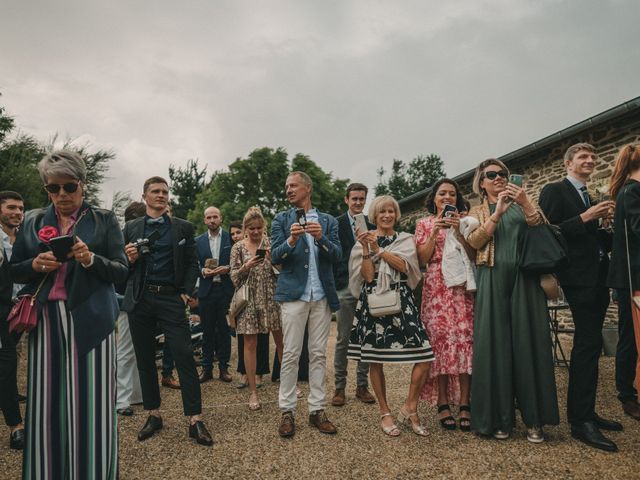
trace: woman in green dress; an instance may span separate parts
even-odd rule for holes
[[[472,404],[472,429],[482,435],[492,435],[499,440],[508,438],[515,423],[515,403],[527,428],[527,439],[534,443],[544,442],[543,425],[558,425],[559,418],[546,299],[537,276],[523,272],[518,266],[527,229],[544,221],[542,216],[522,188],[508,182],[509,171],[501,161],[490,158],[480,163],[476,170],[473,185],[474,191],[483,197],[482,203],[471,209],[470,214],[479,220],[481,226],[470,234],[466,241],[477,250],[477,293],[475,309],[474,332],[473,371],[471,394]]]

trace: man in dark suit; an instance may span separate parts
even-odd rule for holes
[[[228,371],[231,348],[231,336],[226,317],[230,302],[234,292],[234,287],[229,275],[230,254],[232,243],[229,233],[221,229],[222,215],[218,208],[211,206],[204,211],[204,222],[207,227],[207,231],[196,238],[196,245],[200,270],[200,278],[198,290],[198,295],[203,331],[203,347],[202,370],[199,379],[201,383],[212,379],[214,351],[218,358],[220,371],[219,378],[225,382],[232,382],[232,377]],[[211,266],[212,261],[217,265]]]
[[[595,411],[595,405],[598,375],[598,363],[602,347],[602,328],[610,297],[606,285],[611,237],[604,229],[599,229],[599,220],[608,221],[615,203],[608,201],[597,203],[588,195],[586,184],[594,170],[597,158],[594,147],[584,142],[569,147],[564,156],[567,177],[562,181],[546,185],[540,195],[539,204],[550,222],[559,226],[568,244],[569,266],[557,274],[571,311],[575,327],[574,342],[571,355],[567,404],[567,411],[573,437],[593,447],[609,451],[617,451],[617,446],[603,435],[600,430],[622,430],[622,424],[601,418]]]
[[[279,405],[282,415],[278,432],[281,437],[292,437],[295,433],[294,414],[297,403],[296,388],[299,361],[306,328],[308,328],[309,370],[309,381],[310,393],[308,398],[309,424],[325,434],[336,434],[336,428],[328,419],[324,410],[325,402],[324,378],[326,367],[326,349],[331,319],[331,311],[336,311],[339,307],[333,272],[333,264],[340,260],[342,250],[338,237],[337,221],[331,216],[317,211],[311,204],[312,181],[305,172],[293,172],[287,177],[285,188],[288,200],[295,208],[277,214],[272,223],[272,263],[282,265],[282,271],[278,278],[274,299],[281,304],[284,344],[279,393]]]
[[[352,295],[348,287],[349,283],[349,271],[348,267],[351,251],[355,243],[355,221],[354,216],[362,213],[365,205],[368,191],[366,186],[360,183],[353,183],[348,186],[344,200],[348,208],[347,212],[337,217],[339,238],[342,248],[342,259],[334,265],[334,272],[337,292],[340,303],[340,308],[336,314],[337,335],[334,358],[335,384],[335,391],[332,401],[332,406],[343,406],[346,400],[345,391],[347,376],[347,352],[357,301]],[[368,380],[369,364],[365,362],[358,362],[356,396],[362,402],[370,404],[375,403],[375,399],[368,389]],[[369,229],[375,228],[365,217]]]
[[[193,226],[187,221],[168,215],[169,190],[167,181],[160,177],[152,177],[144,183],[143,195],[146,205],[146,215],[126,223],[124,231],[125,249],[130,265],[130,274],[122,307],[129,315],[130,328],[140,376],[144,407],[149,413],[146,423],[137,436],[140,441],[147,439],[163,427],[159,411],[161,400],[155,361],[155,343],[156,325],[160,326],[171,349],[180,380],[184,414],[190,418],[189,436],[204,445],[213,445],[213,440],[200,418],[201,410],[201,391],[191,345],[191,335],[186,316],[186,304],[197,280],[198,272]],[[154,244],[141,248],[132,243],[155,237]]]

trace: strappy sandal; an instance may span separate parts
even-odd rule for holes
[[[411,417],[416,417],[418,419],[417,412],[410,413],[406,412],[401,408],[397,417],[399,422],[403,425],[407,425],[412,429],[413,433],[419,436],[427,436],[427,432],[421,424],[415,424],[411,421]]]
[[[249,398],[248,407],[249,405],[249,410],[253,411],[257,411],[261,409],[261,405],[256,394],[252,393]]]
[[[471,423],[470,418],[459,416],[459,426],[461,431],[467,432],[471,431]],[[468,405],[460,405],[459,408],[459,414],[460,416],[460,412],[471,412],[470,406]]]
[[[456,430],[456,422],[453,416],[451,414],[442,418],[438,418],[441,427],[447,430]],[[443,404],[438,406],[438,414],[448,410],[450,411],[450,406],[447,404]]]
[[[389,426],[385,426],[381,421],[381,427],[383,432],[387,435],[391,437],[398,437],[401,433],[399,429],[395,423]],[[388,416],[392,416],[391,413],[385,413],[380,416],[381,420]]]

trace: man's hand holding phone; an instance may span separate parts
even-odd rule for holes
[[[322,227],[320,223],[308,221],[305,230],[305,232],[308,233],[313,236],[315,240],[320,240],[322,236]]]

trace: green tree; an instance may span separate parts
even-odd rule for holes
[[[226,226],[230,221],[242,219],[249,206],[259,206],[268,222],[279,212],[290,207],[284,193],[284,184],[289,173],[296,170],[305,171],[312,179],[314,183],[313,204],[324,212],[335,214],[340,213],[340,206],[348,180],[333,178],[332,174],[326,173],[306,155],[298,154],[289,162],[287,151],[282,148],[275,149],[264,147],[252,151],[247,158],[239,158],[229,165],[228,171],[216,171],[203,191],[197,196],[194,208],[187,217],[202,231],[204,227],[202,223],[204,209],[209,206],[215,206],[221,209]]]
[[[174,165],[170,165],[169,170],[169,174],[171,186],[171,196],[172,215],[181,218],[187,218],[190,211],[194,209],[196,196],[204,190],[206,182],[206,166],[201,169],[198,166],[198,159],[189,159],[186,168],[175,167]]]
[[[386,171],[383,166],[377,171],[378,177],[378,183],[375,187],[375,191],[376,195],[388,194],[399,200],[427,188],[438,180],[446,176],[443,162],[439,156],[435,154],[431,154],[426,156],[419,155],[408,163],[394,158],[389,178],[385,180]]]

